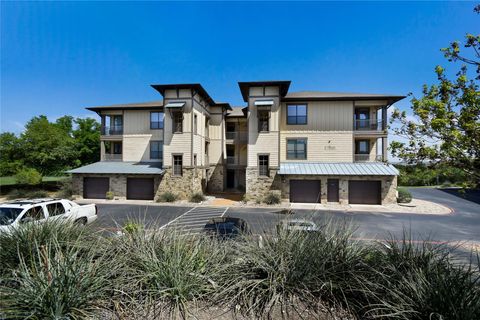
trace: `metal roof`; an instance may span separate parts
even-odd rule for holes
[[[91,164],[78,168],[67,171],[67,173],[80,174],[150,174],[154,175],[159,174],[163,174],[164,172],[161,167],[161,163],[132,162],[110,161],[102,161]]]
[[[309,162],[282,162],[280,165],[280,169],[279,174],[286,175],[361,175],[380,175],[382,176],[399,175],[399,171],[392,165],[379,162],[357,163],[331,163],[315,162],[317,163]]]
[[[233,107],[231,113],[230,111],[227,115],[227,117],[246,117],[246,107]]]
[[[256,100],[254,104],[256,105],[254,106],[273,106],[274,102],[272,99],[267,99],[269,100]]]
[[[183,101],[181,102],[170,102],[165,105],[165,108],[183,108],[186,103]]]

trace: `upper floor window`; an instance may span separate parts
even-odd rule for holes
[[[181,176],[183,171],[183,166],[182,155],[173,155],[173,175]]]
[[[357,140],[356,143],[356,148],[355,153],[358,154],[369,154],[370,152],[370,144],[369,140]]]
[[[287,105],[287,124],[292,125],[302,125],[307,124],[307,105],[303,104],[301,105]]]
[[[258,162],[259,176],[269,176],[269,156],[267,155],[259,155],[258,158]]]
[[[287,159],[307,159],[307,139],[288,139],[287,142]]]
[[[173,112],[172,116],[173,124],[172,128],[174,133],[179,133],[183,132],[183,113],[181,112]]]
[[[194,134],[197,134],[198,132],[198,118],[196,114],[194,116]]]
[[[163,159],[163,142],[161,141],[151,141],[150,144],[150,159]]]
[[[259,109],[258,114],[258,131],[261,132],[268,132],[269,130],[269,122],[270,112],[268,111],[262,110],[260,111]]]
[[[101,134],[104,135],[118,135],[123,134],[123,116],[121,115],[106,115],[101,118],[102,123]]]
[[[164,113],[162,112],[151,112],[150,115],[150,129],[163,129],[164,125]]]

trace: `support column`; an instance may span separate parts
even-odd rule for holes
[[[383,137],[382,140],[382,161],[387,161],[388,159],[388,152],[387,147],[388,149],[388,144],[387,137]]]
[[[104,161],[105,161],[105,141],[100,141],[100,147],[101,159],[99,160]]]
[[[382,107],[382,130],[387,130],[387,106],[383,106],[385,107]]]

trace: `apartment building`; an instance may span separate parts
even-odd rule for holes
[[[245,192],[250,199],[260,199],[270,192],[278,193],[282,198],[291,202],[384,204],[395,202],[398,170],[387,162],[387,108],[405,97],[396,95],[344,93],[312,91],[289,92],[290,81],[259,81],[254,82],[239,82],[240,91],[246,106],[232,108],[228,103],[217,103],[200,84],[151,85],[163,96],[162,100],[151,102],[92,107],[86,109],[96,112],[102,120],[101,145],[101,161],[71,171],[76,193],[86,198],[105,198],[106,191],[111,191],[118,197],[130,199],[156,199],[162,192],[170,191],[185,199],[194,192],[219,192],[224,191]]]

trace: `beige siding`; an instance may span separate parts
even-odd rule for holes
[[[172,165],[172,154],[183,154],[183,162],[184,166],[188,166],[192,163],[191,150],[191,111],[191,99],[186,99],[183,116],[183,132],[172,134],[172,119],[170,111],[165,111],[164,132],[164,166],[169,167]],[[169,99],[165,99],[165,105],[171,100]]]
[[[150,161],[149,156],[149,143],[151,139],[151,135],[145,134],[147,135],[142,135],[124,135],[123,140],[123,161]]]
[[[353,156],[353,136],[351,132],[320,132],[290,131],[283,131],[280,135],[280,157],[281,161],[290,162],[302,161],[317,162],[352,162]],[[287,144],[287,138],[307,138],[307,160],[286,160]]]
[[[279,87],[275,86],[268,86],[270,87],[265,87],[265,95],[268,96],[278,96],[279,94]]]
[[[124,135],[137,134],[150,134],[153,140],[163,140],[163,130],[157,130],[159,129],[151,130],[150,127],[150,110],[145,111],[143,110],[139,111],[133,110],[125,110],[124,117]],[[159,112],[162,110],[158,110]]]
[[[302,130],[305,131],[353,131],[353,102],[345,101],[311,101],[309,102],[302,102],[297,104],[307,104],[307,115],[308,117],[306,125],[287,125],[287,103],[282,104],[280,120],[280,127],[282,131]],[[288,103],[289,104],[294,104],[296,103]]]

